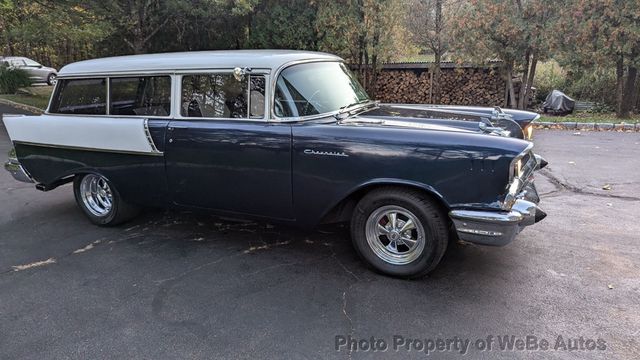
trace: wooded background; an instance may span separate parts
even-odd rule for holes
[[[638,110],[638,68],[640,64],[640,1],[634,0],[215,0],[0,0],[1,54],[26,56],[56,67],[82,59],[126,54],[209,49],[274,48],[317,50],[338,54],[357,67],[360,80],[374,98],[381,86],[378,77],[386,77],[381,64],[398,61],[430,60],[434,86],[429,89],[433,104],[452,100],[445,87],[451,86],[446,70],[441,70],[442,61],[452,61],[461,64],[471,62],[481,67],[494,60],[501,60],[504,65],[498,73],[504,84],[499,104],[515,108],[525,108],[532,98],[531,88],[535,83],[553,79],[542,86],[573,90],[581,99],[605,103],[615,109],[620,118]],[[561,69],[550,77],[545,67],[551,60]],[[516,88],[514,78],[525,85]],[[544,76],[538,75],[541,64]]]

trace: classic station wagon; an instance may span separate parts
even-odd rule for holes
[[[16,179],[35,183],[37,189],[47,191],[72,181],[77,204],[94,224],[114,225],[132,218],[142,206],[165,206],[209,210],[224,216],[253,218],[312,227],[322,223],[350,222],[353,243],[361,257],[377,270],[395,276],[420,276],[435,268],[446,250],[450,237],[484,245],[506,245],[522,228],[544,219],[532,174],[547,163],[532,152],[532,143],[518,138],[526,137],[524,129],[536,114],[495,109],[381,104],[371,100],[340,58],[324,53],[289,51],[216,51],[129,56],[83,61],[63,67],[46,113],[40,116],[5,116],[4,121],[15,148],[6,166]]]

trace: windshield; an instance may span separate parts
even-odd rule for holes
[[[276,117],[299,117],[334,112],[344,107],[369,101],[368,95],[348,68],[342,62],[316,62],[304,64],[294,65],[283,70],[278,77],[276,85],[274,109]]]
[[[24,60],[27,66],[36,67],[37,67],[42,65],[33,60],[26,58]]]

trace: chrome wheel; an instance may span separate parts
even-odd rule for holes
[[[425,232],[423,226],[415,215],[407,209],[398,206],[390,205],[381,207],[372,212],[366,222],[365,228],[367,241],[369,246],[378,257],[389,264],[398,265],[403,265],[408,264],[416,260],[423,252],[425,245]]]
[[[50,74],[48,77],[48,81],[47,81],[49,85],[55,85],[57,81],[57,76],[54,74]]]
[[[85,208],[90,211],[93,215],[101,217],[108,215],[111,211],[113,207],[113,193],[106,179],[101,176],[93,174],[88,174],[83,177],[80,184],[80,195]]]

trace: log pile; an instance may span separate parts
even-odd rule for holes
[[[504,101],[505,87],[505,82],[497,68],[483,68],[463,67],[461,68],[442,68],[441,73],[441,86],[442,92],[441,103],[456,105],[480,105],[489,106],[502,105]],[[431,78],[430,69],[383,69],[379,75],[376,84],[376,98],[382,102],[401,103],[432,103],[430,87],[431,87]]]

